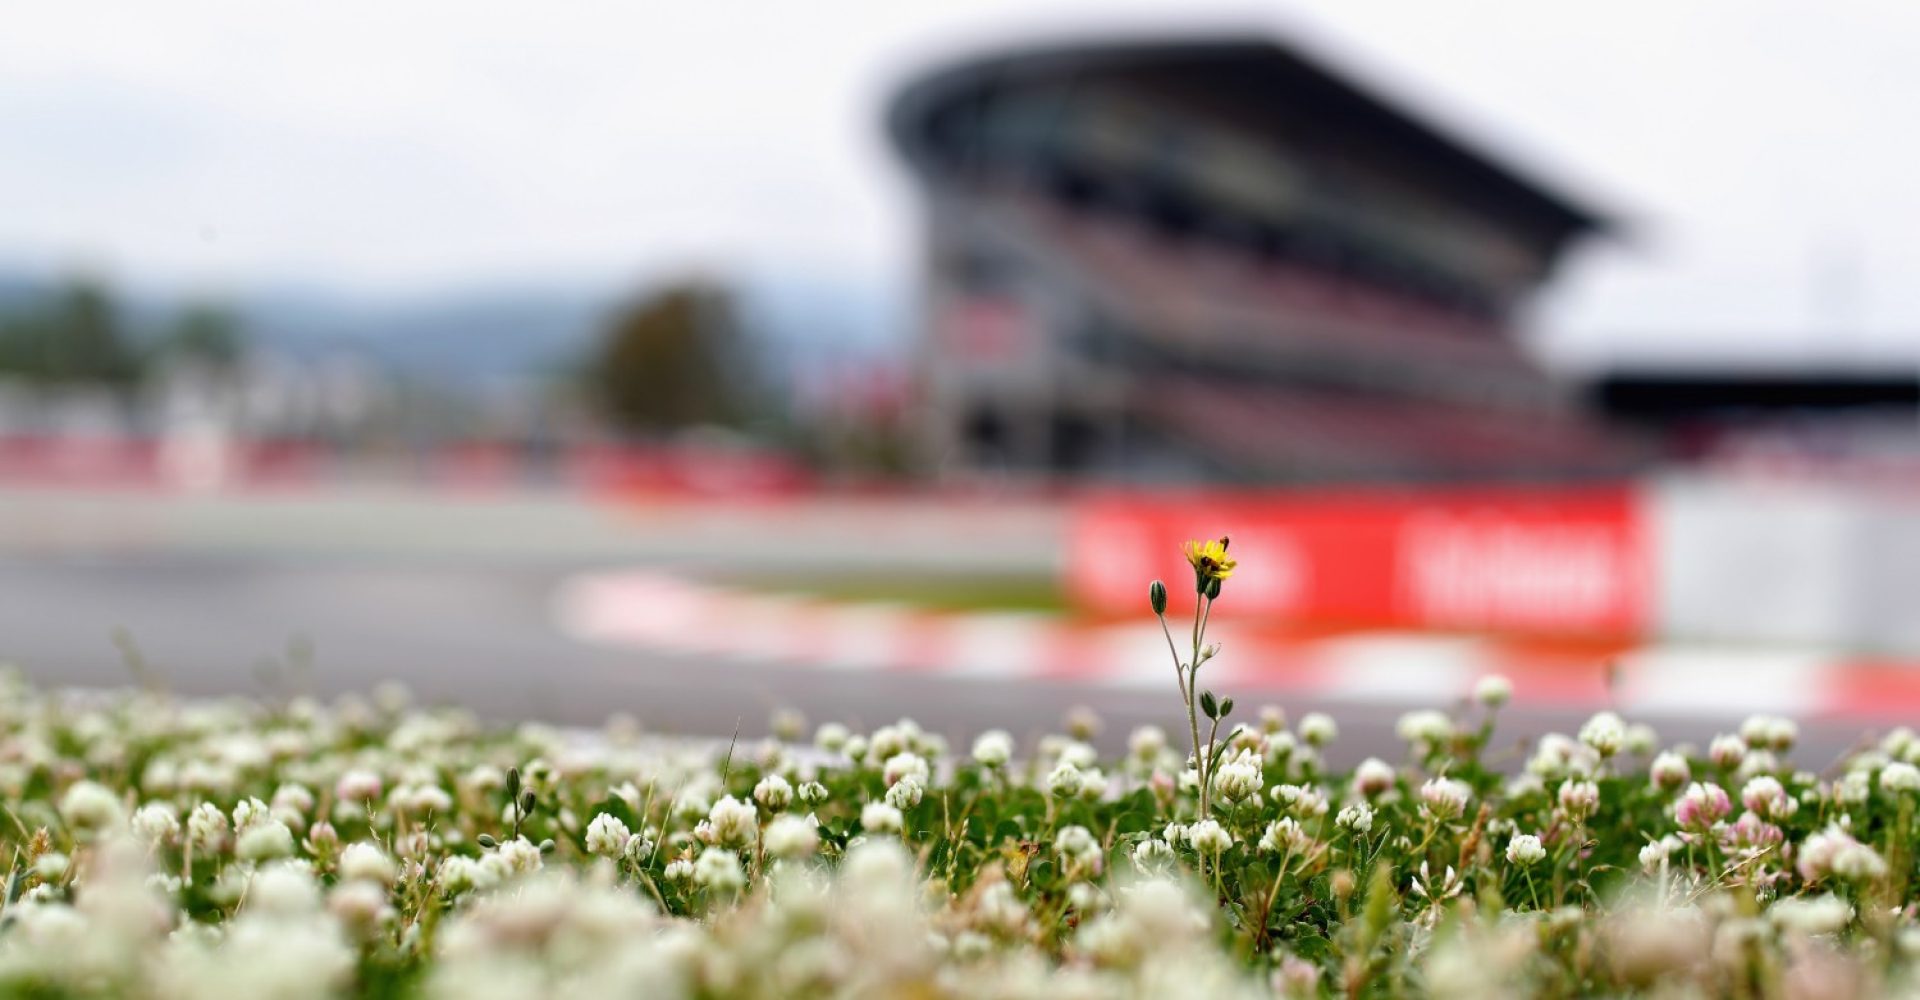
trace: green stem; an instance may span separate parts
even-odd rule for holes
[[[1176,677],[1184,702],[1189,696],[1184,672],[1185,666],[1178,654],[1164,612],[1156,614],[1162,627],[1164,636],[1168,645],[1170,654],[1176,667]]]
[[[1186,704],[1192,742],[1194,765],[1198,776],[1201,818],[1206,818],[1206,804],[1207,770],[1205,756],[1201,748],[1194,691],[1197,670],[1189,666]]]

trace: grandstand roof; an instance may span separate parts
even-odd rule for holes
[[[1568,235],[1608,226],[1600,214],[1392,105],[1293,44],[1261,35],[1162,41],[1111,41],[1063,45],[973,59],[927,75],[899,94],[889,111],[889,129],[904,155],[918,168],[930,172],[953,167],[966,150],[944,149],[940,118],[972,101],[1035,87],[1126,80],[1179,89],[1182,97],[1258,132],[1264,126],[1278,129],[1277,114],[1305,110],[1329,131],[1382,143],[1418,161],[1423,175],[1474,192],[1511,210],[1522,210]]]

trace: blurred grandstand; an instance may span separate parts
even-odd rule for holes
[[[1571,244],[1606,227],[1600,216],[1380,100],[1298,50],[1269,40],[1228,39],[1082,46],[994,57],[943,70],[908,87],[891,109],[892,135],[924,186],[930,213],[928,328],[921,355],[930,453],[948,457],[948,469],[1091,474],[1129,480],[1208,478],[1216,480],[1594,478],[1635,469],[1650,453],[1636,439],[1591,419],[1521,351],[1514,329]]]

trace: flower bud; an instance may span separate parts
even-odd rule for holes
[[[1155,580],[1150,584],[1149,591],[1150,605],[1155,615],[1164,615],[1167,606],[1168,594],[1165,584],[1159,580]]]
[[[307,846],[311,853],[324,856],[330,854],[339,844],[339,838],[335,827],[329,822],[323,820],[314,824],[308,831]]]

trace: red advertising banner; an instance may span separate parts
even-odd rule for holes
[[[1069,535],[1068,589],[1078,605],[1095,614],[1118,617],[1145,613],[1147,579],[1162,578],[1176,594],[1190,589],[1191,573],[1178,549],[1185,539],[1231,536],[1231,552],[1241,561],[1214,613],[1292,623],[1603,635],[1640,635],[1650,626],[1651,568],[1639,494],[1630,487],[1540,490],[1507,489],[1116,495],[1083,500],[1075,510]]]

